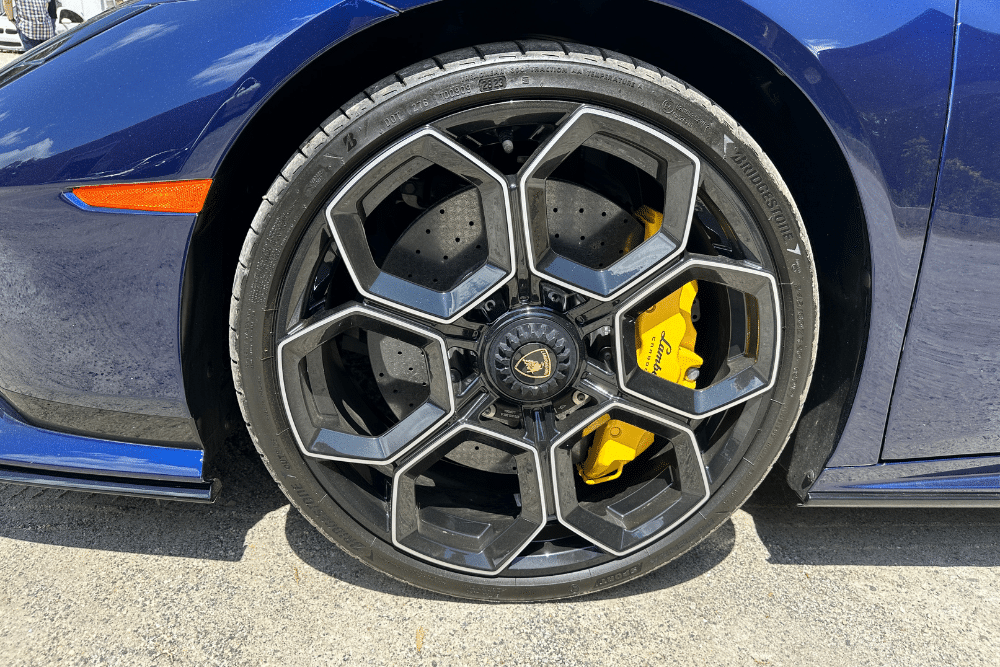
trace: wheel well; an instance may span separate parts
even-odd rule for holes
[[[551,0],[541,3],[530,0],[442,0],[376,24],[328,50],[284,85],[250,121],[224,160],[190,243],[182,301],[182,354],[187,395],[209,457],[220,439],[240,421],[229,374],[227,331],[231,284],[243,240],[261,198],[290,155],[328,115],[364,88],[410,64],[450,50],[487,42],[550,37],[618,51],[658,66],[704,92],[744,126],[773,160],[794,194],[809,233],[818,267],[822,325],[816,371],[800,423],[782,460],[792,488],[802,495],[825,464],[843,429],[854,398],[866,344],[871,297],[871,259],[861,202],[846,162],[828,126],[804,94],[767,59],[735,37],[695,17],[647,0]]]

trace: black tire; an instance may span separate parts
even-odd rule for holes
[[[818,289],[811,248],[791,194],[765,154],[732,118],[693,88],[653,67],[623,55],[574,44],[523,42],[478,46],[416,64],[372,86],[330,117],[292,156],[267,193],[246,237],[234,283],[230,317],[230,346],[236,389],[252,439],[279,486],[307,519],[343,550],[394,578],[451,596],[496,600],[540,600],[585,594],[639,577],[683,554],[721,525],[749,496],[772,466],[796,423],[809,386],[818,340]],[[582,289],[557,289],[564,275],[534,255],[542,280],[520,271],[529,252],[520,240],[506,261],[506,241],[521,234],[519,223],[498,228],[492,221],[505,189],[468,175],[480,168],[455,146],[492,167],[503,163],[503,139],[527,154],[524,193],[536,181],[549,187],[545,161],[533,162],[533,151],[568,125],[609,117],[609,148],[573,148],[562,164],[606,170],[571,183],[570,201],[610,201],[625,225],[632,225],[647,176],[668,184],[663,164],[701,169],[697,202],[672,250],[667,220],[662,224],[667,245],[639,254],[640,278],[599,293],[595,250],[555,242],[556,213],[532,244],[590,265]],[[744,356],[758,379],[745,389],[746,373],[714,402],[635,373],[627,353],[631,318],[683,277],[703,281],[698,350],[715,374],[698,380],[698,391],[738,372],[724,350],[746,330]],[[427,265],[399,264],[400,248],[413,251],[412,226],[378,246],[375,217],[396,216],[409,204],[418,218],[440,204],[457,208],[477,193],[486,248],[450,279],[457,285],[486,266],[512,271],[483,294],[504,294],[512,303],[493,298],[449,324],[459,306],[418,305],[433,287]],[[662,437],[653,458],[627,465],[619,487],[580,487],[570,462],[583,425],[611,409]],[[523,317],[574,340],[568,352],[550,342],[550,352],[567,360],[568,385],[530,390],[501,376],[503,363],[476,365],[486,351],[503,356],[494,343]],[[424,360],[425,374],[401,385],[423,402],[411,412],[386,398],[389,385],[375,377],[386,340]],[[600,518],[616,500],[663,482],[686,504],[678,515],[658,506],[666,496],[650,495],[664,529]],[[416,267],[421,289],[406,287],[394,306],[374,282],[351,215],[365,204],[365,241],[379,279]],[[424,410],[433,435],[401,445],[348,435],[387,428],[415,435],[416,410]],[[376,197],[359,193],[378,177],[364,169],[382,151],[377,161],[394,185],[407,165],[424,169]],[[403,151],[426,140],[413,155],[443,154],[476,188],[454,188],[452,167],[429,167]],[[586,401],[562,421],[552,419],[563,390]],[[509,423],[485,417],[498,396],[516,408]],[[663,213],[692,202],[682,186],[671,185]],[[456,516],[472,521],[463,538],[436,532]],[[467,453],[470,442],[484,444],[492,458],[481,465]],[[432,492],[454,516],[425,515]],[[560,197],[555,185],[531,195],[533,204]],[[459,393],[469,382],[485,391],[485,399],[468,399]],[[486,105],[509,100],[518,109],[511,117]],[[439,123],[432,139],[413,139],[429,123]],[[611,362],[590,349],[611,340]],[[580,224],[606,235],[608,227],[588,219]],[[336,394],[342,381],[363,400]],[[461,540],[462,558],[453,555],[451,539]],[[556,566],[535,565],[544,552]],[[355,301],[369,304],[355,312],[344,308]],[[612,326],[592,330],[590,317]],[[550,434],[564,444],[545,449]],[[641,173],[643,158],[658,166]],[[563,317],[579,312],[583,325]],[[447,397],[461,409],[449,415]],[[524,430],[535,415],[539,430]],[[479,341],[459,348],[463,336]],[[521,309],[515,291],[529,301]]]

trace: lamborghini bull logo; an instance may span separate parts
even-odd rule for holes
[[[543,380],[548,378],[552,373],[552,362],[550,353],[544,349],[538,349],[530,352],[517,361],[514,367],[517,372],[524,377],[536,380]]]

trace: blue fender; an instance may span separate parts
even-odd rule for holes
[[[328,0],[245,1],[241,2],[138,2],[36,52],[0,73],[0,263],[7,285],[0,292],[0,388],[6,393],[92,408],[182,419],[189,418],[181,372],[178,321],[184,253],[196,216],[130,216],[87,212],[68,204],[61,194],[78,185],[104,182],[212,178],[242,129],[284,81],[331,46],[381,20],[428,3],[417,0],[349,0],[331,5]],[[806,12],[793,3],[770,0],[704,2],[665,0],[660,3],[695,15],[736,36],[764,56],[801,89],[827,123],[845,156],[864,206],[874,264],[871,328],[856,404],[831,465],[862,465],[876,462],[884,427],[930,211],[935,175],[912,170],[907,156],[916,152],[939,155],[944,131],[956,6],[943,0],[919,0],[876,7],[860,0],[818,0]]]
[[[269,96],[313,58],[356,31],[395,14],[390,8],[367,0],[297,0],[285,2],[141,2],[101,18],[32,52],[0,73],[0,262],[4,283],[0,289],[0,388],[16,407],[19,397],[109,411],[189,420],[181,369],[179,315],[183,260],[196,216],[128,215],[87,212],[68,203],[61,194],[79,185],[105,182],[212,178],[239,132]]]
[[[726,1],[714,3],[664,1],[668,5],[695,14],[740,38],[771,61],[804,92],[827,123],[846,157],[863,205],[873,262],[871,319],[863,369],[851,414],[828,466],[869,465],[877,462],[921,259],[934,190],[936,169],[922,169],[924,152],[934,164],[939,157],[944,136],[954,40],[956,3],[946,0],[922,0],[874,5],[863,1],[820,0],[803,12],[801,5],[777,0]]]

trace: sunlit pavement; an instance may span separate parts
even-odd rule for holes
[[[221,458],[224,486],[218,504],[205,506],[0,485],[0,663],[7,667],[35,665],[240,665],[566,665],[723,665],[730,667],[833,665],[997,665],[1000,643],[1000,517],[994,510],[802,509],[791,502],[778,476],[770,477],[747,505],[707,540],[680,559],[635,582],[575,600],[532,604],[486,604],[453,600],[413,588],[376,573],[333,547],[287,504],[245,437],[232,439]]]
[[[554,665],[786,665],[995,665],[1000,646],[1000,517],[994,510],[804,509],[795,507],[777,476],[770,477],[747,505],[707,540],[677,561],[633,583],[568,602],[499,605],[450,600],[386,578],[336,550],[287,504],[244,436],[230,441],[222,461],[224,489],[218,504],[206,506],[0,485],[0,665],[222,665]],[[0,50],[0,68],[20,55]]]

